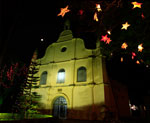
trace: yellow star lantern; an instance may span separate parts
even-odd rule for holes
[[[142,45],[144,44],[140,44],[139,46],[138,44],[138,51],[141,52],[142,52],[143,48],[144,49]]]
[[[136,64],[140,64],[140,61],[138,60],[137,59]]]
[[[126,49],[128,46],[126,42],[124,42],[121,47],[122,49]]]
[[[135,2],[131,2],[132,5],[133,3],[133,9],[136,8],[141,8],[142,3]]]
[[[68,4],[65,8],[61,8],[61,10],[59,14],[56,16],[60,16],[64,17],[64,15],[70,11],[68,8]]]
[[[126,24],[122,24],[122,28],[120,29],[124,29],[127,30],[127,28],[131,25],[127,23],[129,22],[124,23]]]
[[[98,12],[102,11],[100,4],[96,4],[96,7]]]
[[[94,20],[97,21],[98,21],[97,13],[95,11],[94,16]]]
[[[110,35],[111,35],[111,31],[109,30],[106,32]]]

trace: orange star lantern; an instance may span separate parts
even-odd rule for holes
[[[127,28],[131,25],[127,23],[129,22],[124,23],[126,24],[122,24],[122,28],[120,29],[124,29],[127,30]]]
[[[137,59],[136,64],[140,64],[139,59],[138,61]]]
[[[64,15],[70,11],[68,8],[68,4],[65,8],[61,8],[61,10],[59,14],[56,16],[60,16],[64,17]]]
[[[121,62],[123,62],[123,57],[121,57]]]
[[[126,49],[128,46],[126,42],[124,42],[121,47],[122,49]]]
[[[142,3],[135,2],[131,2],[132,5],[133,3],[133,9],[136,8],[141,8]]]
[[[141,52],[142,52],[143,48],[144,49],[142,45],[144,44],[140,44],[139,46],[138,44],[138,51]]]
[[[97,21],[98,21],[97,13],[95,11],[94,16],[94,20]]]
[[[109,38],[106,40],[106,44],[109,44],[112,40]]]

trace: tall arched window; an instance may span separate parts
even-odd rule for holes
[[[65,70],[64,69],[60,69],[58,72],[57,77],[57,83],[64,83],[65,81]]]
[[[45,72],[42,72],[40,80],[40,85],[45,85],[47,80],[47,71],[43,71]]]
[[[84,67],[80,67],[79,69],[78,67],[77,74],[77,82],[85,82],[87,77],[86,74],[86,68]]]

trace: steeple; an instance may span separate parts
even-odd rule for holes
[[[64,31],[60,33],[60,35],[57,41],[57,42],[61,42],[71,40],[73,39],[72,31],[70,29],[70,21],[67,19],[64,24]]]

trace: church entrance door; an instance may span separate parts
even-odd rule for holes
[[[53,109],[53,116],[61,119],[66,119],[67,113],[67,103],[65,98],[61,96],[61,97],[56,98],[55,102],[54,100]]]

